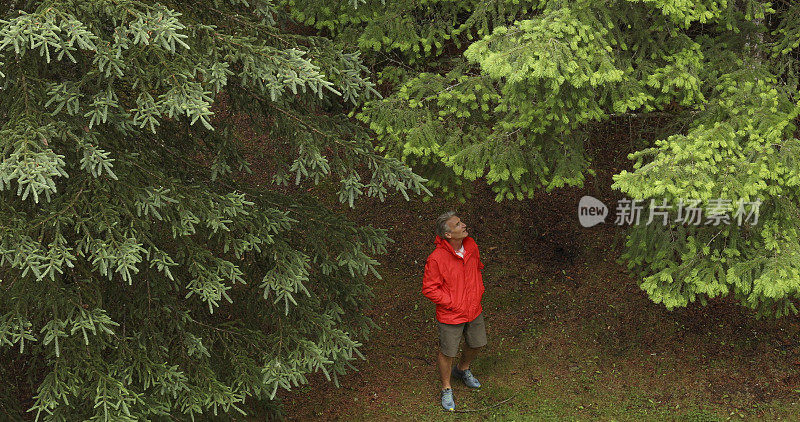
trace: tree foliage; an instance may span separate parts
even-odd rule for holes
[[[357,50],[342,50],[324,37],[301,34],[288,11],[261,0],[246,0],[154,3],[131,0],[11,1],[0,17],[0,289],[0,380],[0,407],[8,414],[29,412],[40,420],[146,420],[244,412],[249,401],[274,399],[277,390],[305,383],[307,374],[320,371],[335,381],[355,357],[372,324],[361,311],[371,293],[364,277],[376,273],[374,255],[384,252],[388,238],[384,230],[355,225],[315,200],[288,189],[263,188],[240,181],[249,168],[243,152],[245,128],[264,135],[263,158],[278,184],[317,183],[326,178],[339,182],[338,198],[351,206],[358,197],[424,191],[423,180],[400,161],[376,152],[366,131],[346,116],[347,111],[378,94]],[[252,128],[237,127],[237,115],[249,116]]]
[[[671,224],[631,227],[623,259],[642,279],[641,285],[654,301],[671,308],[730,294],[762,316],[796,313],[796,301],[800,296],[800,268],[797,264],[798,142],[798,59],[800,55],[800,7],[797,3],[738,0],[488,1],[392,2],[382,8],[373,2],[348,14],[306,4],[306,23],[330,30],[344,46],[353,43],[367,49],[368,59],[381,67],[381,81],[393,88],[384,98],[370,100],[358,116],[376,132],[388,155],[402,158],[434,185],[462,199],[470,192],[462,180],[486,180],[501,199],[532,197],[536,190],[580,185],[593,171],[584,144],[593,126],[616,117],[657,114],[675,129],[651,147],[633,154],[634,170],[616,174],[614,188],[646,204],[650,199],[672,203]],[[722,200],[733,215],[738,201],[761,201],[758,223],[680,227],[675,221],[680,199]]]
[[[352,206],[359,197],[425,191],[424,183],[462,199],[469,195],[468,181],[482,179],[495,189],[497,200],[532,197],[537,190],[580,185],[594,171],[585,144],[593,126],[616,117],[656,114],[671,122],[672,132],[631,157],[635,168],[616,175],[614,187],[641,201],[725,200],[730,212],[739,200],[762,202],[758,223],[688,226],[671,222],[630,227],[623,257],[653,300],[671,308],[730,294],[762,316],[795,313],[800,287],[798,260],[798,61],[800,57],[800,4],[749,0],[460,0],[323,2],[306,0],[214,0],[158,3],[127,0],[12,1],[0,17],[0,283],[0,352],[5,362],[0,376],[20,378],[14,368],[23,366],[29,378],[20,390],[0,385],[3,407],[30,388],[30,413],[47,420],[181,418],[212,412],[236,413],[247,398],[270,399],[277,390],[304,382],[308,372],[342,373],[370,329],[361,311],[369,292],[364,280],[388,240],[383,230],[353,225],[315,200],[288,188],[250,186],[237,176],[248,171],[241,128],[231,116],[246,115],[252,130],[266,137],[261,156],[278,186],[335,182],[339,201]],[[381,144],[376,152],[367,125]]]

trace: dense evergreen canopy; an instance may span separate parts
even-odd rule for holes
[[[283,11],[264,1],[149,2],[110,0],[106,1],[12,1],[0,20],[0,243],[0,358],[0,406],[7,412],[30,412],[46,420],[144,420],[162,415],[190,418],[201,413],[236,413],[248,397],[271,399],[278,389],[304,382],[306,374],[320,370],[335,378],[354,358],[371,325],[361,310],[370,293],[364,281],[388,239],[384,230],[354,225],[310,198],[242,183],[236,174],[248,170],[242,154],[244,128],[264,135],[263,158],[279,183],[340,179],[339,199],[350,204],[361,195],[382,196],[390,190],[421,192],[423,180],[399,161],[376,153],[364,128],[346,117],[347,110],[377,94],[356,50],[343,51],[323,37],[300,35]],[[240,114],[253,128],[234,127]],[[34,397],[23,409],[17,398],[26,394]]]
[[[389,96],[370,101],[359,116],[377,133],[390,156],[401,157],[433,184],[463,198],[469,192],[462,180],[484,179],[497,192],[497,199],[531,197],[538,188],[552,189],[567,185],[582,186],[586,174],[592,174],[591,159],[584,146],[594,125],[616,118],[655,115],[664,123],[655,145],[632,155],[635,171],[616,174],[614,187],[649,208],[650,203],[671,205],[670,224],[643,224],[630,229],[623,260],[642,278],[642,287],[653,300],[670,308],[729,294],[761,315],[782,315],[797,311],[795,304],[800,295],[800,274],[798,232],[800,167],[798,135],[800,47],[800,3],[745,0],[546,1],[437,2],[391,2],[385,19],[402,17],[402,24],[388,25],[375,10],[346,21],[322,7],[302,12],[308,21],[321,28],[342,25],[340,39],[346,44],[356,32],[358,45],[376,50],[371,59],[383,65],[382,79],[397,84]],[[759,206],[758,218],[730,224],[679,224],[680,203],[698,199],[707,213],[719,212],[734,217],[747,202],[747,214]],[[370,35],[383,30],[379,43]]]
[[[209,412],[236,413],[248,397],[270,400],[278,389],[302,382],[308,372],[342,373],[371,326],[361,311],[370,292],[364,281],[388,241],[385,231],[354,225],[315,200],[278,185],[335,182],[339,200],[352,206],[359,197],[424,191],[423,183],[462,198],[470,194],[466,181],[482,179],[496,190],[497,200],[532,197],[536,189],[581,186],[593,162],[584,145],[593,126],[616,117],[658,114],[667,123],[661,140],[632,156],[635,170],[615,175],[615,187],[631,198],[676,204],[680,199],[727,200],[731,213],[739,200],[762,202],[758,222],[717,225],[650,224],[630,228],[624,260],[638,273],[650,298],[671,308],[730,294],[762,315],[794,313],[800,289],[798,254],[798,151],[800,3],[745,0],[559,0],[355,1],[333,3],[310,0],[154,2],[123,0],[2,1],[0,11],[0,298],[0,377],[19,384],[0,383],[0,404],[7,412],[30,412],[48,420],[136,420],[168,415],[182,419]],[[265,140],[261,153],[275,185],[243,183],[245,135],[230,116],[242,116]],[[23,409],[17,397],[33,396]]]

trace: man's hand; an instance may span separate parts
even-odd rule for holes
[[[450,305],[445,308],[449,310],[458,313],[465,313],[465,310],[462,304],[451,301]]]

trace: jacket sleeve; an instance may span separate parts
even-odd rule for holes
[[[422,294],[436,304],[449,308],[452,301],[448,293],[443,289],[443,278],[439,268],[438,264],[435,260],[428,258],[425,268],[423,279]]]

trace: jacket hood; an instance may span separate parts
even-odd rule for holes
[[[458,256],[450,243],[446,240],[437,235],[436,234],[434,242],[436,245],[436,249],[441,248],[447,251],[453,255]],[[467,249],[467,245],[475,241],[468,235],[462,242],[466,251]]]

